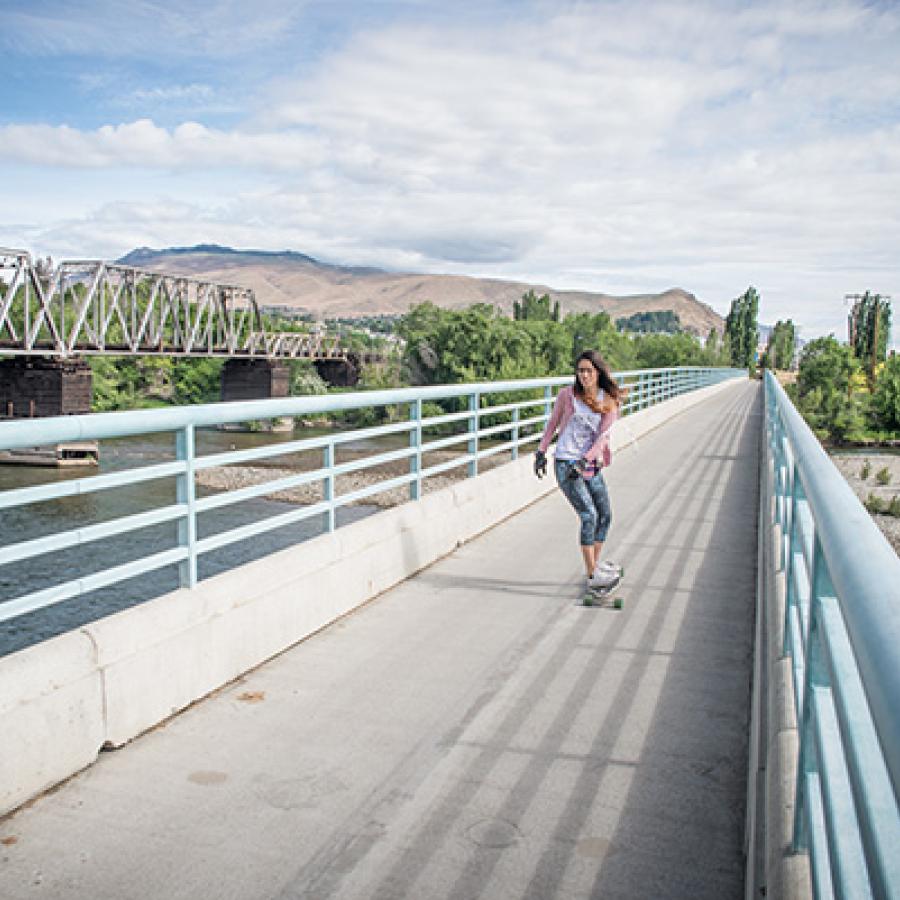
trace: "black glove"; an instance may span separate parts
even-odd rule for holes
[[[547,474],[547,460],[546,455],[542,450],[537,450],[535,454],[534,467],[534,474],[540,479]]]
[[[582,458],[572,463],[566,475],[568,480],[574,480],[577,478],[582,476],[588,464],[587,459]]]

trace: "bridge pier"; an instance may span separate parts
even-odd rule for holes
[[[83,414],[91,412],[92,384],[92,372],[90,366],[82,360],[63,360],[45,357],[15,357],[0,361],[0,418],[31,418]]]
[[[319,376],[331,386],[336,387],[351,387],[356,385],[360,380],[361,360],[356,353],[348,353],[344,358],[321,358],[313,359],[313,364]]]
[[[266,359],[243,359],[233,358],[227,360],[222,370],[221,385],[221,396],[223,401],[237,401],[285,397],[289,395],[289,370],[284,362]]]

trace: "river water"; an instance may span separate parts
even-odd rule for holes
[[[137,485],[49,501],[0,512],[0,547],[175,503],[175,479],[169,478]],[[31,560],[0,567],[0,602],[177,546],[177,524],[167,523],[151,528],[44,555]],[[2,656],[178,588],[177,567],[173,565],[0,623],[0,652]],[[205,554],[199,559],[199,575],[201,579],[265,556],[321,533],[325,522],[318,516]],[[175,459],[174,439],[171,433],[105,441],[101,442],[100,474]],[[294,504],[264,499],[257,499],[213,510],[199,517],[200,538],[296,508]],[[254,447],[295,438],[293,434],[269,434],[202,430],[197,435],[197,455]],[[0,491],[87,476],[99,471],[91,468],[62,469],[0,465]],[[337,510],[337,525],[345,524],[378,511],[376,506],[360,505]],[[276,467],[304,464],[294,457],[277,457],[267,462]]]

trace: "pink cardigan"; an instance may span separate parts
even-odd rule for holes
[[[559,393],[554,404],[552,412],[539,445],[541,451],[546,452],[556,433],[561,433],[574,413],[574,390],[572,386],[566,386]],[[618,407],[611,412],[602,414],[598,436],[595,442],[584,456],[590,463],[599,459],[603,467],[610,465],[612,457],[609,439],[609,433],[612,426],[618,417]]]

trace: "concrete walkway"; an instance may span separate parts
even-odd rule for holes
[[[558,491],[339,622],[119,751],[102,755],[95,766],[0,823],[0,897],[102,900],[204,898],[342,898],[471,900],[475,898],[740,898],[755,580],[759,390],[743,382],[689,411],[617,455],[608,473],[615,515],[608,554],[625,564],[624,611],[579,606],[581,578],[575,517]]]

